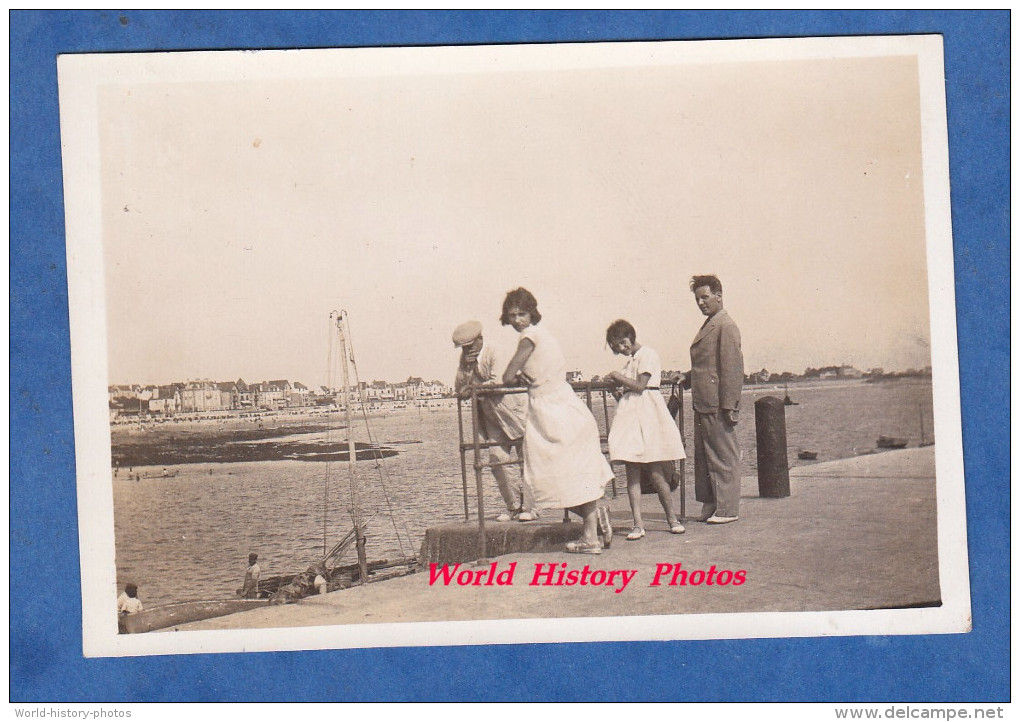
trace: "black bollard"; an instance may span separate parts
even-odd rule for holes
[[[757,471],[760,496],[764,498],[781,498],[790,496],[784,401],[772,396],[766,396],[755,402],[755,413],[757,452]]]

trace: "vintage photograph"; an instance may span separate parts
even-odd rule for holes
[[[455,644],[969,632],[970,617],[942,41],[937,35],[851,38],[67,55],[58,60],[65,203],[85,655],[96,656]]]

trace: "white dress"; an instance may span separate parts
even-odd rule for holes
[[[644,463],[685,459],[683,441],[676,423],[669,412],[663,396],[658,388],[662,371],[661,362],[656,352],[647,346],[642,346],[634,355],[628,358],[623,373],[632,380],[637,380],[644,373],[650,373],[648,387],[641,393],[627,391],[619,400],[608,438],[611,460],[616,461]]]
[[[538,508],[568,508],[603,498],[605,485],[614,475],[602,452],[596,421],[587,407],[577,396],[565,378],[565,361],[557,341],[542,326],[529,326],[520,333],[521,338],[527,338],[535,345],[522,370],[529,380],[528,396],[529,406],[523,442],[524,476],[534,492],[535,503]]]

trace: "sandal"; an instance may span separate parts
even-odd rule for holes
[[[565,547],[566,552],[570,553],[591,554],[602,554],[602,547],[601,543],[597,541],[593,542],[586,542],[581,539],[576,541],[568,542]]]
[[[675,521],[670,523],[670,533],[675,534],[681,534],[685,533],[686,529],[679,521]]]
[[[634,527],[630,533],[626,537],[626,541],[634,541],[639,540],[644,537],[646,533],[644,529],[640,527]]]

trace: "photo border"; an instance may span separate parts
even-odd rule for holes
[[[102,156],[100,98],[112,82],[142,92],[153,84],[314,78],[342,83],[354,77],[432,79],[438,82],[466,73],[496,79],[503,73],[575,71],[677,69],[736,64],[751,74],[760,63],[813,63],[841,59],[852,62],[909,58],[916,63],[920,114],[918,140],[924,192],[917,209],[923,210],[928,309],[936,444],[934,448],[938,579],[959,579],[967,575],[966,533],[957,360],[942,39],[936,35],[918,35],[686,42],[541,44],[426,48],[326,49],[260,53],[220,52],[70,55],[58,60],[68,256],[68,273],[79,516],[83,569],[84,650],[87,657],[173,653],[298,650],[359,647],[431,645],[438,636],[448,644],[589,642],[875,634],[958,633],[970,627],[969,585],[941,583],[941,603],[930,608],[818,610],[768,613],[760,610],[737,613],[672,613],[608,617],[599,625],[586,618],[548,618],[417,622],[331,625],[206,631],[182,630],[175,634],[120,635],[110,609],[109,590],[117,587],[108,391],[108,290],[104,270],[111,252],[104,235],[101,171],[109,160]]]

